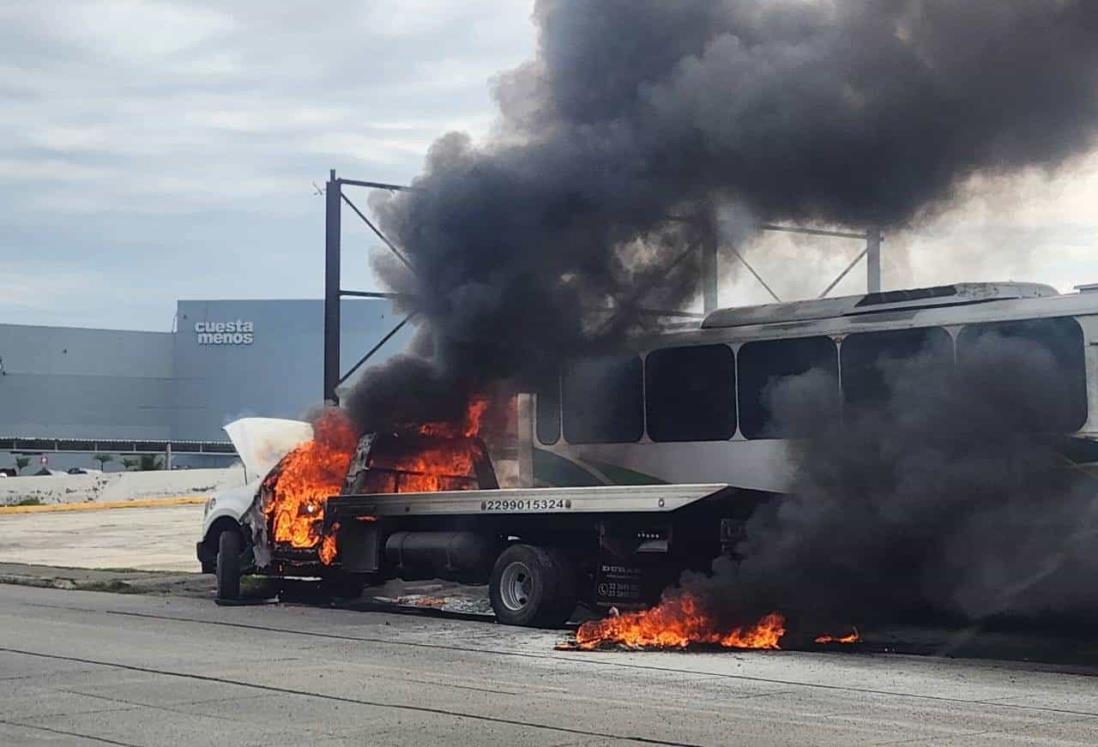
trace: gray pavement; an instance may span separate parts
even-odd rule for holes
[[[796,652],[689,653],[561,652],[552,650],[564,633],[507,628],[489,622],[384,612],[293,606],[217,607],[207,600],[169,596],[123,595],[0,585],[0,744],[99,743],[137,745],[244,744],[502,744],[513,745],[676,744],[1098,744],[1098,682],[1094,671],[1011,663],[875,654]]]
[[[160,508],[135,508],[19,514],[0,514],[0,562],[40,564],[79,568],[131,568],[145,570],[198,571],[194,546],[201,531],[203,508],[200,504]]]

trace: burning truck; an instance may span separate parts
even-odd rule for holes
[[[203,536],[196,549],[205,571],[216,573],[219,600],[238,598],[241,574],[316,579],[335,596],[357,597],[365,586],[396,578],[407,580],[437,578],[472,584],[487,584],[492,607],[501,623],[529,626],[555,626],[567,621],[579,602],[593,607],[636,606],[653,602],[684,568],[704,568],[731,538],[711,532],[730,488],[716,484],[527,488],[500,488],[488,449],[479,436],[478,417],[487,403],[473,402],[465,424],[428,424],[405,432],[357,434],[343,412],[330,408],[313,424],[262,419],[241,420],[227,427],[252,478],[245,487],[217,495],[207,505]],[[254,456],[265,448],[266,459]]]

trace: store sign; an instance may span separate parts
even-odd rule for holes
[[[239,320],[214,322],[206,321],[195,323],[194,329],[198,345],[251,345],[254,340],[254,325],[252,321]]]

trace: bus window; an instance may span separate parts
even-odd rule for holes
[[[957,365],[979,365],[985,361],[989,365],[1031,365],[1031,370],[998,371],[997,376],[1011,376],[1011,386],[1017,388],[1019,412],[1027,421],[1018,424],[1028,430],[1075,432],[1085,424],[1088,414],[1084,338],[1080,327],[1072,317],[1062,317],[970,325],[961,330],[957,340]]]
[[[639,356],[605,356],[576,361],[570,365],[562,383],[563,405],[563,429],[566,440],[572,443],[599,443],[632,442],[639,440],[643,433],[642,365]]]
[[[888,382],[889,366],[902,361],[914,361],[921,358],[936,371],[953,365],[953,345],[949,333],[939,328],[909,329],[850,334],[843,340],[840,350],[843,395],[845,403],[853,405],[879,404],[887,400],[890,393]]]
[[[653,441],[727,440],[734,434],[736,421],[735,390],[735,365],[733,352],[726,344],[668,348],[650,352],[645,363],[645,392],[648,434]]]
[[[537,389],[536,396],[536,429],[538,441],[545,445],[553,445],[559,440],[561,423],[560,404],[560,380],[558,375],[546,379]]]
[[[749,439],[784,437],[794,435],[791,424],[775,422],[772,417],[770,400],[774,385],[783,379],[812,372],[822,374],[825,382],[835,381],[834,389],[829,388],[821,394],[827,401],[815,403],[823,406],[820,411],[838,413],[838,362],[835,342],[829,337],[819,336],[806,338],[752,342],[742,345],[738,355],[739,391],[739,424],[741,433]]]

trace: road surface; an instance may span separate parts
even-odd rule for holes
[[[1072,672],[1051,666],[876,654],[778,652],[704,653],[554,652],[562,633],[509,628],[488,622],[397,613],[298,606],[218,607],[203,599],[52,590],[0,585],[0,744],[72,743],[141,745],[242,744],[428,744],[585,745],[626,744],[719,745],[735,743],[910,744],[1098,743],[1098,682],[1092,669]]]

